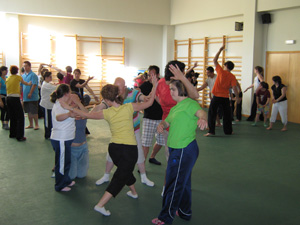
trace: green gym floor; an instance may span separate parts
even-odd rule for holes
[[[197,130],[197,139],[200,150],[200,154],[193,171],[192,182],[193,206],[192,204],[193,215],[191,221],[184,221],[177,217],[174,221],[174,225],[184,224],[195,225],[300,225],[300,125],[289,123],[287,132],[280,132],[282,125],[278,120],[275,124],[274,130],[268,131],[263,127],[261,121],[257,127],[253,127],[243,117],[244,121],[232,126],[235,134],[231,136],[225,136],[221,128],[216,128],[216,137],[203,137],[206,131]],[[36,131],[32,129],[24,131],[28,141],[22,143],[8,137],[8,131],[0,129],[0,203],[0,225],[41,225],[45,224],[66,225],[87,225],[91,224],[122,225],[150,225],[153,218],[158,216],[162,203],[161,193],[164,180],[166,161],[162,150],[156,158],[162,162],[161,166],[146,163],[146,168],[149,178],[156,183],[154,187],[149,187],[142,185],[136,168],[134,173],[137,178],[136,186],[139,196],[138,200],[130,198],[125,194],[129,188],[125,187],[116,199],[112,199],[106,207],[113,214],[106,218],[92,209],[106,189],[107,183],[101,186],[96,186],[95,181],[101,177],[104,171],[107,148],[110,138],[110,131],[108,125],[105,121],[88,121],[88,127],[91,133],[88,139],[90,162],[88,176],[84,179],[77,179],[72,191],[67,193],[59,193],[54,191],[54,179],[50,177],[52,168],[54,164],[54,154],[50,141],[43,138],[43,120],[39,120],[41,130]]]

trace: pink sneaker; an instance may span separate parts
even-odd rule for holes
[[[152,221],[153,224],[157,225],[161,225],[165,224],[165,223],[157,218],[154,218]]]

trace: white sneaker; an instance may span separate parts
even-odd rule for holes
[[[109,176],[106,175],[106,173],[103,177],[98,180],[97,180],[95,184],[98,185],[98,186],[103,184],[104,183],[109,182]]]
[[[55,178],[55,172],[53,172],[51,176],[51,178]]]
[[[129,191],[128,190],[127,195],[130,197],[136,199],[138,198],[138,195],[137,194],[135,195],[131,193],[133,192]]]
[[[110,216],[111,215],[110,211],[105,209],[105,207],[100,207],[96,205],[94,208],[94,210],[104,215],[105,216]]]
[[[147,177],[141,177],[141,183],[146,184],[148,186],[153,187],[154,186],[154,182],[150,181]]]

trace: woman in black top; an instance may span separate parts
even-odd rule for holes
[[[283,125],[284,125],[281,131],[286,131],[287,129],[287,103],[286,92],[287,88],[283,83],[282,85],[281,77],[279,76],[274,76],[272,79],[274,83],[275,84],[271,87],[272,91],[272,104],[273,102],[272,112],[270,120],[270,125],[267,129],[267,130],[271,130],[273,128],[273,124],[276,120],[278,112],[279,112]]]

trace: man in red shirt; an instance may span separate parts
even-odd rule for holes
[[[215,125],[217,113],[218,105],[222,105],[224,115],[223,118],[223,130],[226,135],[232,135],[232,128],[231,111],[229,99],[229,90],[231,86],[234,91],[236,98],[237,103],[240,103],[241,99],[237,96],[239,96],[237,88],[237,82],[235,76],[231,72],[234,67],[234,63],[228,60],[224,65],[224,69],[219,65],[218,60],[220,53],[226,48],[224,44],[219,50],[215,56],[213,61],[217,72],[217,76],[212,92],[214,96],[211,102],[208,113],[208,120],[209,132],[203,136],[208,136],[215,135]]]

